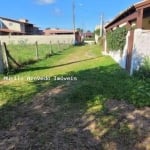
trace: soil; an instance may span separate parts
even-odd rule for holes
[[[85,113],[85,111],[78,109],[81,107],[76,104],[72,107],[68,104],[62,104],[63,99],[67,100],[67,87],[70,85],[62,85],[46,91],[47,92],[40,93],[36,95],[30,104],[21,104],[14,109],[17,114],[9,128],[4,129],[0,130],[0,150],[150,150],[150,108],[146,107],[139,109],[130,104],[128,104],[124,101],[110,100],[105,101],[105,111],[98,115],[93,113]],[[98,123],[103,120],[103,125]]]

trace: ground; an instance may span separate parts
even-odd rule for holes
[[[150,150],[149,143],[150,143],[149,134],[150,129],[149,125],[149,121],[150,109],[147,107],[140,109],[138,109],[133,106],[128,104],[123,101],[111,100],[107,100],[105,103],[105,111],[97,113],[89,110],[85,112],[85,110],[81,109],[79,104],[74,104],[71,106],[66,105],[68,90],[71,86],[70,83],[66,83],[66,85],[59,86],[55,88],[49,90],[43,93],[37,94],[34,99],[30,104],[17,106],[18,117],[14,120],[12,125],[10,129],[0,131],[0,149],[17,149],[26,150],[30,149],[35,150],[47,150],[51,149],[58,150],[101,150],[145,150]],[[100,106],[95,105],[92,109],[96,109]],[[60,102],[64,100],[64,103]],[[90,107],[86,109],[91,109]]]
[[[9,98],[6,103],[1,106],[0,113],[0,150],[81,150],[150,150],[150,126],[149,128],[150,120],[150,109],[147,105],[139,108],[135,105],[131,104],[131,101],[125,99],[128,93],[125,93],[126,87],[125,83],[127,83],[133,88],[136,79],[132,81],[128,75],[122,70],[111,60],[107,57],[105,62],[105,56],[98,56],[91,51],[91,46],[89,46],[80,48],[81,51],[73,51],[68,55],[66,55],[56,63],[55,68],[51,67],[46,70],[46,74],[51,70],[52,75],[60,70],[70,69],[68,73],[63,75],[65,77],[71,76],[75,77],[79,80],[71,81],[58,81],[55,83],[54,81],[48,86],[42,82],[28,83],[28,87],[35,84],[38,90],[32,96],[22,94],[21,96],[15,95],[16,100],[11,104]],[[20,90],[17,83],[13,83],[2,81],[1,84],[4,84],[7,92],[7,84],[10,84],[15,87],[18,91],[16,91],[12,88],[14,94]],[[44,72],[43,68],[38,70],[39,74]],[[22,72],[18,75],[26,76],[26,73]],[[123,91],[120,85],[119,89],[117,84],[124,86]],[[86,68],[88,63],[88,67],[85,71],[81,66]],[[9,86],[9,92],[7,98],[8,98],[11,92]],[[33,68],[33,75],[37,73]],[[76,72],[72,72],[72,70],[76,68]],[[25,83],[19,84],[19,85],[20,86],[25,85]],[[31,99],[26,102],[26,98]],[[68,60],[67,64],[63,63]],[[98,60],[99,64],[95,64]],[[135,93],[135,89],[131,92]],[[122,96],[119,95],[121,92]],[[93,67],[93,65],[98,65]]]

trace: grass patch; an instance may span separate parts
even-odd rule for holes
[[[13,75],[8,76],[13,79],[19,76],[19,81],[15,80],[8,81],[2,82],[1,91],[1,101],[6,100],[4,101],[9,101],[11,96],[17,94],[16,98],[19,97],[20,93],[16,91],[23,89],[24,93],[28,94],[28,86],[31,92],[35,85],[39,90],[42,86],[44,88],[53,81],[54,83],[53,76],[72,76],[77,77],[80,84],[76,81],[75,84],[76,90],[72,90],[71,96],[72,95],[71,99],[77,99],[80,101],[85,99],[86,100],[98,95],[102,96],[106,98],[112,98],[129,100],[131,102],[135,104],[145,105],[149,105],[148,96],[150,95],[146,94],[144,97],[144,91],[149,90],[149,80],[144,81],[139,79],[135,77],[131,77],[123,70],[109,57],[105,56],[105,57],[101,55],[99,47],[95,46],[90,46],[86,45],[86,46],[77,47],[73,47],[67,50],[60,54],[28,66],[23,69],[19,72]],[[47,77],[45,76],[51,77],[52,80],[48,81],[43,81],[43,83],[36,81],[30,82],[26,81],[27,77],[31,77],[29,76],[34,77]],[[141,93],[141,88],[145,88]],[[20,79],[24,79],[21,82]],[[41,87],[38,87],[40,83]],[[0,77],[3,79],[3,76]],[[7,92],[7,96],[5,95]],[[27,88],[27,93],[26,91]]]
[[[11,44],[7,46],[7,47],[10,52],[10,53],[15,60],[21,64],[30,64],[36,60],[37,59],[36,56],[36,48],[35,44],[19,44],[17,45]],[[51,44],[53,45],[47,44],[39,44],[38,47],[38,51],[39,59],[45,59],[43,58],[48,57],[52,55],[56,54],[65,49],[69,48],[69,45],[65,44],[59,44],[61,45],[55,44]]]
[[[75,107],[75,111],[77,111],[76,106],[78,106],[80,110],[85,110],[85,108],[87,112],[98,112],[104,110],[103,104],[105,100],[110,99],[125,100],[139,107],[148,106],[150,105],[150,96],[148,92],[149,90],[150,80],[141,80],[135,77],[131,77],[127,74],[125,70],[121,69],[110,57],[106,56],[102,56],[100,49],[97,45],[87,45],[83,46],[72,47],[50,58],[48,58],[34,64],[27,66],[15,74],[9,75],[10,80],[3,80],[3,76],[1,76],[2,79],[0,83],[1,84],[0,89],[0,114],[2,114],[0,117],[0,127],[6,127],[11,124],[11,122],[15,116],[10,118],[12,112],[20,103],[22,104],[31,102],[36,93],[40,93],[44,90],[55,87],[59,85],[65,85],[68,81],[55,81],[53,77],[57,76],[65,78],[66,77],[75,77],[79,80],[75,81],[71,81],[67,94],[63,101],[59,101],[60,105],[64,105],[64,103],[71,108]],[[36,80],[28,81],[27,78],[30,77],[50,77],[50,80],[40,81]],[[14,79],[19,76],[19,81]],[[28,54],[23,54],[25,55],[31,56]],[[143,90],[141,91],[141,86]]]

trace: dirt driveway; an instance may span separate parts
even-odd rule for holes
[[[68,95],[69,89],[71,85],[67,82],[66,84],[57,86],[42,93],[36,95],[33,100],[30,104],[23,104],[13,109],[12,113],[15,117],[11,126],[8,128],[0,130],[0,150],[150,150],[150,119],[150,108],[146,107],[141,109],[138,109],[133,106],[128,104],[123,101],[111,100],[106,101],[104,104],[105,109],[102,111],[97,113],[92,111],[86,111],[91,108],[86,108],[81,107],[79,103],[69,103]],[[97,109],[97,104],[91,109]]]

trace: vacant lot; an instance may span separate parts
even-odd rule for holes
[[[144,81],[134,77],[129,77],[127,73],[123,70],[109,57],[104,56],[101,54],[100,47],[96,45],[87,45],[78,47],[80,46],[70,48],[60,52],[56,55],[23,68],[19,72],[6,77],[1,76],[0,87],[0,149],[15,149],[50,150],[48,149],[57,150],[110,150],[149,150],[149,145],[150,141],[149,137],[150,129],[149,127],[150,111],[149,107],[150,103],[150,94],[149,96],[150,83],[149,79]]]

